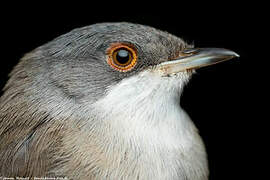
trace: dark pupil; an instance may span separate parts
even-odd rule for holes
[[[128,62],[130,58],[130,54],[128,50],[122,49],[118,50],[118,51],[116,55],[116,57],[117,61],[121,64],[124,64]]]

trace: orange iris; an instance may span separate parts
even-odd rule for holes
[[[116,44],[112,44],[110,48],[108,48],[107,52],[108,60],[107,58],[107,63],[114,69],[121,72],[125,72],[130,70],[136,65],[137,59],[137,52],[134,46],[130,44],[122,43],[114,43]]]

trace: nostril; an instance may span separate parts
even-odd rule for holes
[[[186,49],[180,53],[187,54],[194,54],[198,52],[198,49]]]
[[[179,52],[177,59],[178,59],[191,56],[197,54],[199,51],[199,49],[196,49],[190,48],[188,49],[184,49],[184,50]]]

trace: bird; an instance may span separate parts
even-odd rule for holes
[[[195,125],[188,115],[181,107],[179,102],[183,89],[198,68],[222,62],[240,56],[231,50],[220,48],[196,48],[177,36],[150,26],[125,22],[104,22],[74,29],[67,33],[52,40],[24,55],[11,72],[0,99],[0,177],[60,177],[69,179],[124,180],[207,180],[209,176],[208,160],[204,144]]]

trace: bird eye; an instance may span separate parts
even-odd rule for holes
[[[125,72],[130,70],[136,65],[137,59],[137,53],[136,48],[129,44],[117,43],[112,45],[111,46],[107,51],[108,58],[107,61],[108,63],[112,68],[121,72]]]

